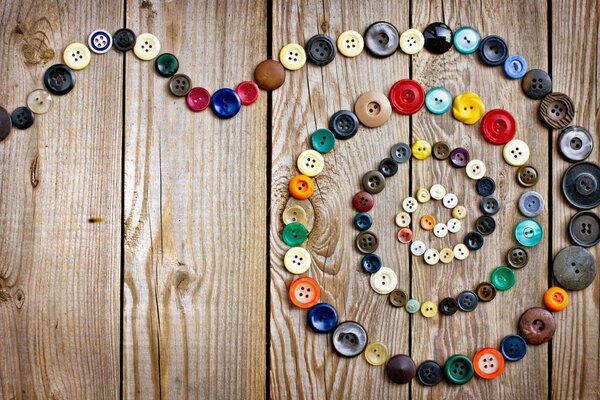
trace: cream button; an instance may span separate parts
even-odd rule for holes
[[[478,180],[484,177],[486,172],[486,167],[484,163],[480,160],[475,159],[468,162],[466,166],[466,173],[469,178],[474,180]]]
[[[29,94],[26,101],[27,105],[33,113],[38,114],[43,114],[47,112],[51,109],[52,105],[53,99],[50,93],[43,89],[36,89]]]
[[[459,259],[457,260],[462,260],[466,259],[469,255],[469,251],[465,244],[461,243],[454,246],[453,250],[454,254],[454,258]]]
[[[413,197],[408,197],[403,200],[402,205],[403,210],[408,213],[411,213],[417,210],[418,206],[417,200]]]
[[[448,230],[447,226],[443,223],[439,223],[435,225],[433,229],[434,235],[439,238],[443,238],[444,237],[448,234]]]
[[[297,162],[297,167],[301,174],[311,177],[315,176],[322,172],[324,165],[324,160],[322,155],[316,151],[311,149],[303,151],[298,157]]]
[[[137,36],[135,45],[133,49],[135,56],[144,61],[148,61],[153,59],[157,57],[160,51],[160,43],[157,37],[149,33],[143,33]]]
[[[285,225],[287,225],[293,222],[298,222],[302,224],[302,225],[306,227],[307,219],[307,215],[305,210],[301,206],[297,205],[292,205],[284,210],[282,218]]]
[[[421,304],[420,310],[422,315],[427,318],[431,318],[437,314],[437,305],[431,301],[425,301],[425,302]]]
[[[432,265],[438,263],[439,259],[439,253],[436,249],[431,248],[427,250],[426,250],[423,256],[424,259],[427,264]]]
[[[452,218],[448,220],[446,225],[449,232],[454,233],[455,233],[459,232],[462,228],[462,224],[460,220],[455,218]]]
[[[341,54],[347,57],[355,57],[359,55],[363,51],[364,47],[364,40],[361,34],[352,30],[341,33],[337,40],[337,47]]]
[[[376,293],[381,294],[387,294],[394,290],[396,286],[397,282],[397,277],[394,271],[387,267],[381,267],[377,272],[371,275],[370,280],[370,284],[372,288]]]
[[[280,51],[279,56],[279,60],[284,67],[289,70],[297,70],[301,68],[305,65],[307,59],[305,51],[303,47],[295,43],[291,43],[284,46]]]
[[[442,185],[438,184],[434,184],[429,190],[431,198],[432,198],[436,200],[441,200],[446,194],[446,190]]]
[[[443,198],[442,202],[444,206],[445,207],[449,209],[456,207],[458,203],[458,199],[456,195],[452,193],[447,193]]]
[[[461,205],[459,205],[454,208],[451,213],[453,217],[460,220],[465,218],[467,215],[467,211],[465,207]]]
[[[295,274],[302,274],[307,271],[310,267],[311,263],[311,257],[307,250],[303,248],[299,247],[291,247],[286,253],[284,257],[284,266],[290,273]]]
[[[404,53],[412,55],[417,53],[423,49],[424,43],[424,36],[419,30],[415,29],[408,29],[402,33],[399,40],[399,44],[401,49]]]
[[[69,67],[74,70],[82,70],[86,68],[90,63],[91,59],[91,54],[88,48],[84,44],[80,43],[72,43],[66,47],[63,53],[63,59],[65,64]]]
[[[410,214],[409,214],[405,212],[401,212],[397,214],[395,218],[395,222],[397,226],[403,228],[403,227],[407,227],[410,225],[411,219]]]
[[[454,258],[454,254],[452,250],[448,248],[444,248],[440,250],[440,261],[445,264],[447,264],[451,262]]]
[[[528,160],[530,155],[530,151],[528,145],[524,142],[520,140],[512,140],[506,144],[503,149],[503,157],[507,164],[514,166],[521,166],[525,164]]]
[[[428,190],[424,188],[420,188],[417,192],[416,197],[418,202],[423,203],[427,202],[430,200],[431,196]]]
[[[412,242],[410,248],[412,254],[416,256],[420,256],[424,254],[427,249],[424,242],[419,240],[415,240],[417,241]]]

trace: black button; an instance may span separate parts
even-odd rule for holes
[[[484,242],[484,238],[480,233],[476,232],[468,232],[464,239],[464,243],[468,249],[472,251],[480,249],[483,246]]]
[[[350,111],[346,110],[340,110],[333,114],[329,121],[329,128],[334,134],[337,139],[344,140],[349,139],[354,136],[357,132],[359,127],[359,123],[358,119],[354,113]]]
[[[458,299],[458,306],[462,311],[467,312],[471,312],[477,307],[478,303],[478,299],[477,295],[473,292],[468,290],[465,290],[459,294]]]
[[[47,69],[44,75],[44,82],[45,86],[52,94],[59,95],[64,95],[70,92],[74,87],[76,80],[76,76],[73,70],[63,64],[55,64]]]
[[[428,386],[434,386],[441,382],[443,375],[441,367],[438,363],[432,360],[427,360],[420,365],[417,370],[417,378],[423,385]]]
[[[499,211],[500,207],[500,202],[498,198],[492,195],[485,197],[481,200],[480,205],[480,209],[484,214],[489,215],[493,215],[497,213]]]
[[[477,286],[476,291],[478,297],[480,301],[484,302],[488,302],[494,299],[496,295],[496,290],[494,286],[487,282],[482,282]]]
[[[495,221],[492,217],[485,215],[481,216],[476,220],[475,225],[477,232],[478,232],[485,236],[490,234],[494,232],[496,225]]]
[[[390,23],[384,21],[380,21],[374,23],[367,28],[364,35],[365,47],[371,54],[377,57],[387,57],[393,54],[397,50],[399,43],[399,33],[395,26]]]
[[[442,300],[441,300],[439,304],[439,308],[440,312],[444,315],[451,315],[455,314],[458,310],[458,304],[456,300],[453,298],[447,297]]]
[[[491,35],[484,38],[481,42],[478,50],[479,56],[481,60],[485,65],[492,66],[497,66],[503,64],[508,57],[508,47],[504,39],[494,35]]]
[[[528,71],[522,79],[521,85],[522,89],[526,96],[532,99],[538,100],[544,97],[552,91],[552,83],[551,79],[548,74],[544,71],[540,69],[533,69]]]
[[[427,26],[423,32],[423,35],[425,40],[424,47],[433,54],[441,54],[447,52],[452,46],[452,31],[447,24],[436,22]]]
[[[391,158],[398,163],[403,163],[409,160],[411,156],[411,148],[407,144],[403,143],[398,143],[393,146],[390,152]]]
[[[583,247],[590,247],[596,245],[600,240],[600,217],[595,213],[591,211],[581,211],[572,217],[569,223],[569,235],[573,243]]]
[[[361,261],[361,266],[365,272],[370,273],[374,273],[378,271],[382,266],[382,262],[380,258],[380,257],[373,253],[364,256]]]
[[[123,28],[116,31],[113,36],[113,45],[115,49],[123,52],[131,50],[135,46],[136,37],[135,33],[129,29]]]
[[[305,47],[308,60],[317,65],[322,66],[331,63],[335,57],[336,53],[336,47],[334,41],[327,35],[318,34],[310,38],[307,42]]]
[[[0,141],[3,141],[10,133],[12,125],[11,118],[11,117],[6,109],[2,107],[0,107]]]
[[[11,115],[11,119],[14,126],[18,129],[24,130],[28,128],[33,125],[34,119],[34,115],[31,110],[27,107],[22,106],[15,109]]]
[[[580,162],[573,165],[566,170],[563,176],[562,183],[563,194],[568,202],[575,207],[581,209],[592,209],[600,204],[600,190],[599,186],[600,178],[600,167],[589,162]]]
[[[507,253],[507,260],[510,266],[514,268],[519,269],[525,267],[528,263],[528,254],[526,250],[522,247],[518,246],[513,246]]]
[[[488,177],[483,177],[477,181],[476,188],[477,191],[479,195],[484,196],[488,196],[492,195],[495,191],[496,187],[495,181],[492,178]]]
[[[380,162],[379,167],[379,171],[384,177],[388,177],[392,176],[396,174],[398,170],[398,165],[396,161],[395,161],[391,158],[385,158]]]

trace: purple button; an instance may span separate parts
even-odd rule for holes
[[[454,167],[461,168],[465,167],[469,161],[469,154],[468,152],[465,148],[459,147],[455,149],[450,153],[450,159],[451,163]]]

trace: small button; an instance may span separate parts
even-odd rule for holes
[[[314,332],[321,333],[328,333],[332,331],[336,328],[338,320],[338,314],[335,308],[331,305],[327,303],[319,303],[310,309],[307,316],[309,326]]]
[[[290,43],[281,48],[279,55],[279,61],[286,69],[294,71],[300,69],[305,65],[307,58],[304,48],[298,44],[294,43]]]
[[[527,351],[527,345],[525,341],[521,336],[517,335],[508,335],[501,340],[500,346],[500,350],[504,358],[508,361],[513,361],[513,362],[521,360],[525,355]]]
[[[526,96],[535,100],[539,100],[543,98],[552,91],[552,83],[551,79],[547,73],[540,69],[532,69],[526,73],[521,82],[522,89]]]
[[[406,312],[410,313],[408,314],[413,314],[419,311],[420,308],[420,304],[418,300],[414,299],[409,299],[406,304],[405,307]]]
[[[443,223],[439,223],[435,225],[433,229],[434,235],[439,238],[444,238],[448,233],[448,227]]]
[[[484,163],[480,160],[475,159],[470,161],[466,166],[466,173],[469,178],[474,180],[478,180],[484,177],[486,171],[486,167]]]
[[[478,51],[479,56],[481,61],[486,65],[491,66],[495,66],[502,65],[508,57],[508,47],[504,39],[494,35],[491,35],[484,38],[481,42]]]
[[[109,32],[103,29],[99,29],[94,31],[89,35],[88,40],[88,45],[91,51],[97,54],[103,54],[107,52],[111,49],[113,43],[113,39]]]
[[[397,214],[395,218],[395,222],[397,226],[402,228],[407,227],[410,225],[411,219],[410,214],[409,214],[405,212],[401,212]]]
[[[434,265],[438,263],[439,259],[439,252],[435,249],[431,248],[426,250],[423,256],[425,262],[429,265]]]
[[[554,92],[545,96],[541,102],[539,108],[539,114],[542,120],[550,127],[554,129],[561,129],[567,127],[572,122],[575,111],[573,102],[570,97],[562,93]]]
[[[476,231],[485,236],[489,235],[495,231],[496,225],[495,221],[492,217],[485,215],[478,217],[475,223]]]
[[[450,161],[451,165],[457,168],[461,168],[465,167],[468,163],[470,158],[469,153],[465,148],[459,147],[452,150],[450,154]]]
[[[593,139],[589,132],[584,128],[580,126],[570,126],[563,130],[557,140],[560,152],[568,160],[574,162],[581,161],[587,158],[591,153],[593,149]]]
[[[159,55],[160,51],[160,43],[157,37],[149,33],[143,33],[137,36],[135,45],[133,49],[134,53],[139,60],[147,61],[151,60],[155,58]]]
[[[254,79],[260,88],[266,90],[275,90],[282,86],[285,81],[285,69],[280,62],[273,60],[265,60],[258,64],[254,71]]]
[[[408,213],[411,213],[417,210],[418,206],[417,200],[413,197],[408,197],[403,200],[402,205],[403,210]]]
[[[572,242],[577,245],[584,247],[590,247],[596,245],[600,240],[600,217],[595,213],[591,211],[581,211],[572,217],[569,223],[569,235]]]
[[[408,300],[408,298],[407,293],[400,289],[394,289],[389,295],[389,301],[392,306],[400,308],[401,307],[405,306]]]
[[[470,27],[466,26],[458,29],[455,33],[453,37],[453,42],[456,50],[463,54],[471,54],[475,52],[479,47],[481,39],[478,31]]]
[[[319,302],[320,298],[320,287],[318,283],[315,279],[305,276],[303,276],[293,281],[290,286],[288,292],[291,302],[297,307],[305,309],[311,308]]]
[[[12,111],[11,118],[12,123],[15,128],[23,130],[27,129],[33,125],[34,119],[34,115],[30,109],[26,107],[21,106]]]
[[[470,92],[466,92],[455,97],[453,103],[453,114],[454,118],[463,123],[468,125],[472,125],[478,122],[485,112],[485,108],[483,103],[479,96],[475,93]]]
[[[405,244],[409,243],[412,239],[413,237],[413,233],[411,229],[407,228],[402,228],[398,231],[397,236],[397,238],[401,243]]]
[[[422,256],[425,252],[427,249],[424,242],[419,240],[415,240],[417,241],[412,242],[410,247],[411,253],[415,256]]]
[[[420,219],[420,224],[421,228],[427,231],[433,230],[436,223],[436,222],[435,218],[431,215],[428,214],[423,216]]]
[[[281,234],[281,238],[285,244],[291,247],[295,247],[299,246],[305,242],[307,238],[308,233],[305,227],[301,223],[297,222],[291,222],[284,227]]]
[[[388,294],[394,290],[397,284],[397,277],[394,271],[387,267],[382,267],[375,273],[371,274],[370,279],[370,286],[376,293],[381,294]]]
[[[439,160],[444,160],[448,158],[450,154],[450,148],[448,144],[444,142],[435,142],[432,149],[433,157]]]
[[[420,310],[422,315],[427,318],[431,318],[435,316],[437,313],[437,305],[434,303],[430,301],[425,301],[425,302],[421,304]]]
[[[520,140],[515,139],[510,141],[504,146],[503,151],[503,157],[507,164],[514,166],[521,166],[525,164],[528,160],[530,155],[530,151],[528,145],[524,142]]]
[[[451,263],[454,258],[454,254],[452,250],[448,248],[444,248],[440,250],[440,261],[445,264]]]
[[[291,247],[286,253],[284,257],[284,266],[290,273],[295,274],[302,274],[306,272],[311,266],[311,257],[307,250],[301,247]]]
[[[441,382],[443,375],[441,367],[438,363],[432,360],[429,360],[424,362],[418,367],[416,372],[418,380],[425,386],[434,386]]]
[[[524,216],[529,217],[535,217],[542,213],[544,209],[544,198],[537,192],[533,191],[529,191],[522,194],[519,201],[519,210]]]
[[[468,250],[471,251],[477,250],[483,247],[484,242],[484,238],[480,233],[476,232],[471,232],[467,233],[464,239],[464,243]]]
[[[290,181],[288,187],[290,193],[295,199],[303,200],[309,198],[313,194],[314,190],[314,184],[313,180],[309,177],[304,175],[295,175]]]
[[[374,199],[372,195],[368,193],[363,191],[364,192],[359,192],[354,195],[352,202],[353,206],[357,211],[362,212],[368,212],[373,208],[374,204]]]
[[[517,242],[523,246],[528,247],[533,247],[540,243],[542,239],[543,233],[542,227],[537,221],[530,219],[526,219],[519,222],[515,228],[515,237]]]
[[[50,93],[43,89],[36,89],[29,94],[26,101],[27,105],[32,112],[36,114],[44,114],[48,112],[52,107],[53,99]]]
[[[428,158],[431,154],[432,149],[430,144],[426,141],[422,140],[416,140],[413,144],[412,149],[412,153],[413,157],[419,160],[423,160]]]
[[[453,298],[449,297],[446,297],[441,301],[439,305],[439,309],[442,314],[447,316],[455,314],[458,310],[458,305],[457,301]]]
[[[334,42],[328,35],[318,34],[310,38],[305,45],[308,60],[314,64],[320,66],[326,65],[330,63],[334,60],[336,53],[336,47]]]
[[[172,54],[168,53],[164,53],[160,55],[155,59],[155,69],[160,76],[166,77],[170,77],[174,75],[178,71],[179,67],[179,62],[176,56]]]
[[[408,29],[401,34],[399,41],[400,47],[403,52],[410,55],[415,54],[421,51],[424,45],[424,39],[423,34],[419,31],[415,29]]]
[[[549,311],[540,307],[535,307],[527,310],[522,314],[518,322],[519,334],[528,344],[539,345],[547,342],[553,337],[556,327],[555,319]]]
[[[135,33],[131,30],[126,28],[121,28],[114,33],[113,38],[113,44],[116,50],[124,52],[131,50],[134,46],[136,41],[136,37]]]
[[[259,89],[257,84],[251,81],[242,81],[236,86],[235,91],[240,98],[242,105],[246,106],[252,104],[258,100],[259,94]]]
[[[361,261],[361,266],[365,272],[370,273],[374,273],[378,271],[382,266],[382,262],[380,258],[380,257],[373,253],[364,256]]]
[[[188,93],[186,97],[186,104],[190,110],[197,112],[207,109],[210,104],[210,93],[205,88],[201,87],[193,87]]]
[[[457,206],[452,210],[452,216],[457,219],[461,220],[465,218],[467,215],[467,211],[465,207],[461,205]]]
[[[54,64],[45,71],[44,78],[44,84],[47,90],[52,94],[60,96],[69,93],[73,88],[76,82],[76,75],[70,68],[62,64]]]
[[[314,150],[305,150],[298,156],[297,161],[297,167],[300,172],[306,176],[313,177],[321,173],[324,167],[324,160],[321,154]]]
[[[372,170],[374,171],[369,171],[363,175],[362,181],[362,185],[365,191],[372,194],[376,194],[381,192],[385,187],[385,178],[381,172]]]
[[[529,259],[527,251],[523,248],[518,246],[513,246],[507,253],[507,260],[509,265],[514,268],[519,269],[525,267],[528,263]]]
[[[339,355],[346,357],[355,357],[362,353],[366,346],[368,338],[365,328],[357,322],[353,321],[344,321],[338,325],[333,333],[332,338],[333,347]]]
[[[481,132],[485,140],[489,143],[496,145],[506,144],[513,139],[516,133],[517,126],[513,116],[507,111],[503,109],[494,109],[489,111],[483,116],[480,127]]]
[[[424,47],[430,52],[436,54],[442,54],[448,51],[452,46],[452,31],[449,26],[441,22],[436,22],[428,25],[423,32],[424,40],[425,40]]]
[[[471,380],[474,374],[474,368],[472,363],[470,359],[466,356],[461,354],[457,354],[450,357],[446,362],[444,366],[444,374],[447,380],[451,383],[457,385],[461,385],[466,383]]]
[[[517,180],[520,185],[524,187],[529,187],[533,186],[537,183],[538,179],[538,174],[537,170],[533,167],[524,165],[519,168],[517,172]]]
[[[502,373],[504,366],[504,357],[498,350],[489,347],[485,347],[476,352],[473,358],[474,369],[476,374],[483,379],[493,379],[497,377]]]
[[[221,88],[213,93],[210,100],[210,105],[211,109],[216,116],[223,119],[233,118],[239,111],[241,107],[241,100],[236,92],[229,88]],[[181,75],[176,75],[171,78],[171,81],[173,86],[172,90],[174,95],[176,95],[189,92],[191,86],[191,82],[186,85],[186,81],[185,78],[177,78]]]
[[[188,94],[192,87],[191,79],[186,74],[177,74],[172,76],[169,82],[169,88],[172,94],[177,97],[183,97]],[[219,100],[219,105],[227,115],[231,112],[227,109],[235,107],[235,103],[240,102],[237,92],[234,97],[231,92],[236,93],[230,89],[220,89],[215,92],[211,99],[213,101]],[[227,103],[231,102],[232,106]],[[230,116],[236,115],[234,114]]]
[[[496,187],[496,183],[495,182],[492,178],[488,177],[483,177],[477,181],[476,186],[477,193],[481,196],[485,197],[491,195],[495,192]]]
[[[390,154],[391,158],[399,164],[404,163],[410,159],[411,155],[411,149],[407,144],[403,143],[399,143],[394,145],[391,149]]]
[[[284,210],[282,217],[284,224],[287,225],[293,222],[297,222],[305,226],[308,222],[306,211],[299,205],[292,205]]]
[[[389,352],[387,347],[383,343],[377,342],[373,342],[368,345],[365,349],[364,354],[366,361],[371,365],[376,366],[380,366],[386,363],[389,357]]]
[[[590,209],[594,208],[600,204],[600,167],[595,164],[587,162],[581,162],[572,165],[564,172],[562,180],[562,189],[565,199],[573,206],[579,209]]]
[[[495,287],[491,284],[486,282],[481,282],[477,287],[475,291],[477,294],[479,301],[485,302],[489,302],[495,298],[497,292],[496,291]]]
[[[407,79],[403,79],[396,82],[391,88],[388,96],[392,107],[395,111],[403,115],[411,115],[416,113],[423,107],[425,100],[425,94],[423,89],[419,83],[413,80]]]
[[[371,54],[377,57],[389,57],[398,49],[399,41],[399,33],[395,26],[388,22],[382,21],[374,23],[367,28],[364,35],[365,46]]]
[[[503,67],[506,76],[512,79],[519,79],[523,77],[526,73],[528,68],[526,60],[522,56],[518,55],[509,56],[504,62]]]
[[[416,194],[417,201],[420,203],[425,203],[429,201],[431,197],[429,192],[428,190],[424,188],[419,188]]]
[[[516,282],[516,278],[515,274],[513,270],[506,266],[499,266],[492,271],[490,280],[495,289],[499,291],[504,291],[508,290],[513,287]]]
[[[361,34],[353,30],[349,30],[344,32],[340,34],[337,40],[337,47],[341,54],[347,57],[355,57],[361,54],[363,50],[364,46],[364,40]]]
[[[350,139],[352,137],[357,133],[359,127],[359,123],[358,119],[356,115],[350,111],[346,110],[340,110],[332,115],[329,121],[329,128],[337,139],[344,140]]]
[[[565,309],[569,302],[569,297],[566,291],[559,287],[551,287],[545,292],[543,300],[545,305],[547,309],[553,312],[559,312]]]
[[[366,126],[371,128],[378,127],[386,123],[389,119],[391,115],[391,105],[387,97],[383,93],[375,91],[368,91],[359,96],[354,105],[354,112],[361,123]]]
[[[397,384],[404,384],[410,382],[414,377],[416,373],[416,366],[413,360],[409,356],[400,354],[401,355],[396,355],[390,358],[386,366],[386,373],[389,379],[393,382]]]
[[[90,64],[91,60],[91,54],[88,48],[84,44],[80,43],[72,43],[66,47],[63,53],[63,60],[66,65],[70,68],[76,71],[83,70]]]
[[[334,148],[336,140],[334,134],[330,130],[325,128],[321,128],[314,132],[311,136],[311,144],[312,148],[320,153],[324,154],[330,151]]]
[[[449,232],[454,233],[455,233],[459,232],[462,228],[462,224],[460,220],[455,218],[452,218],[447,221],[447,228]]]
[[[445,208],[451,209],[455,208],[458,204],[458,200],[457,196],[453,193],[448,193],[443,197],[442,202]]]
[[[577,246],[567,246],[560,251],[555,257],[553,263],[553,273],[556,280],[561,286],[568,290],[581,290],[586,288],[593,282],[597,272],[596,263],[594,257],[587,249]]]
[[[442,200],[446,194],[446,190],[442,185],[438,184],[433,184],[429,190],[431,198],[435,200]]]
[[[449,111],[452,105],[452,96],[449,91],[444,88],[440,87],[435,87],[427,91],[425,98],[425,105],[428,111],[434,114],[439,115],[443,114]]]
[[[457,299],[458,305],[461,311],[466,312],[470,312],[476,309],[478,305],[478,299],[477,295],[473,292],[468,290],[465,290],[459,294]]]
[[[355,242],[357,247],[360,252],[364,254],[368,254],[372,253],[377,250],[378,244],[378,239],[373,233],[369,232],[363,232],[356,236]]]

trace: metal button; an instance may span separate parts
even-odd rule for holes
[[[585,209],[592,209],[600,204],[600,192],[599,188],[600,176],[600,167],[594,164],[587,162],[582,162],[574,164],[565,171],[562,181],[562,187],[563,193],[567,201],[576,208]]]
[[[574,162],[581,161],[587,158],[593,150],[594,145],[592,136],[586,129],[580,126],[570,126],[563,130],[558,138],[558,146],[561,153],[567,160]]]
[[[592,254],[585,248],[578,246],[569,246],[562,249],[555,257],[553,263],[553,270],[554,276],[559,284],[568,290],[581,290],[586,288],[593,282],[596,275],[596,263]]]
[[[378,244],[378,239],[373,233],[369,232],[363,232],[356,236],[355,242],[357,247],[360,252],[364,254],[368,254],[372,253],[377,250]]]
[[[362,185],[365,191],[369,193],[374,194],[381,192],[385,187],[385,178],[381,172],[372,170],[368,172],[363,175],[362,181]]]
[[[590,247],[596,245],[600,240],[600,217],[595,213],[591,211],[581,211],[572,217],[569,223],[569,235],[573,243],[583,247]]]
[[[371,54],[377,57],[387,57],[393,54],[398,49],[400,36],[398,31],[395,26],[388,22],[380,21],[374,23],[368,27],[364,35],[365,46]]]
[[[367,333],[364,327],[357,322],[353,321],[344,321],[337,326],[332,336],[332,341],[334,348],[338,354],[347,357],[354,357],[362,353],[367,344]]]

